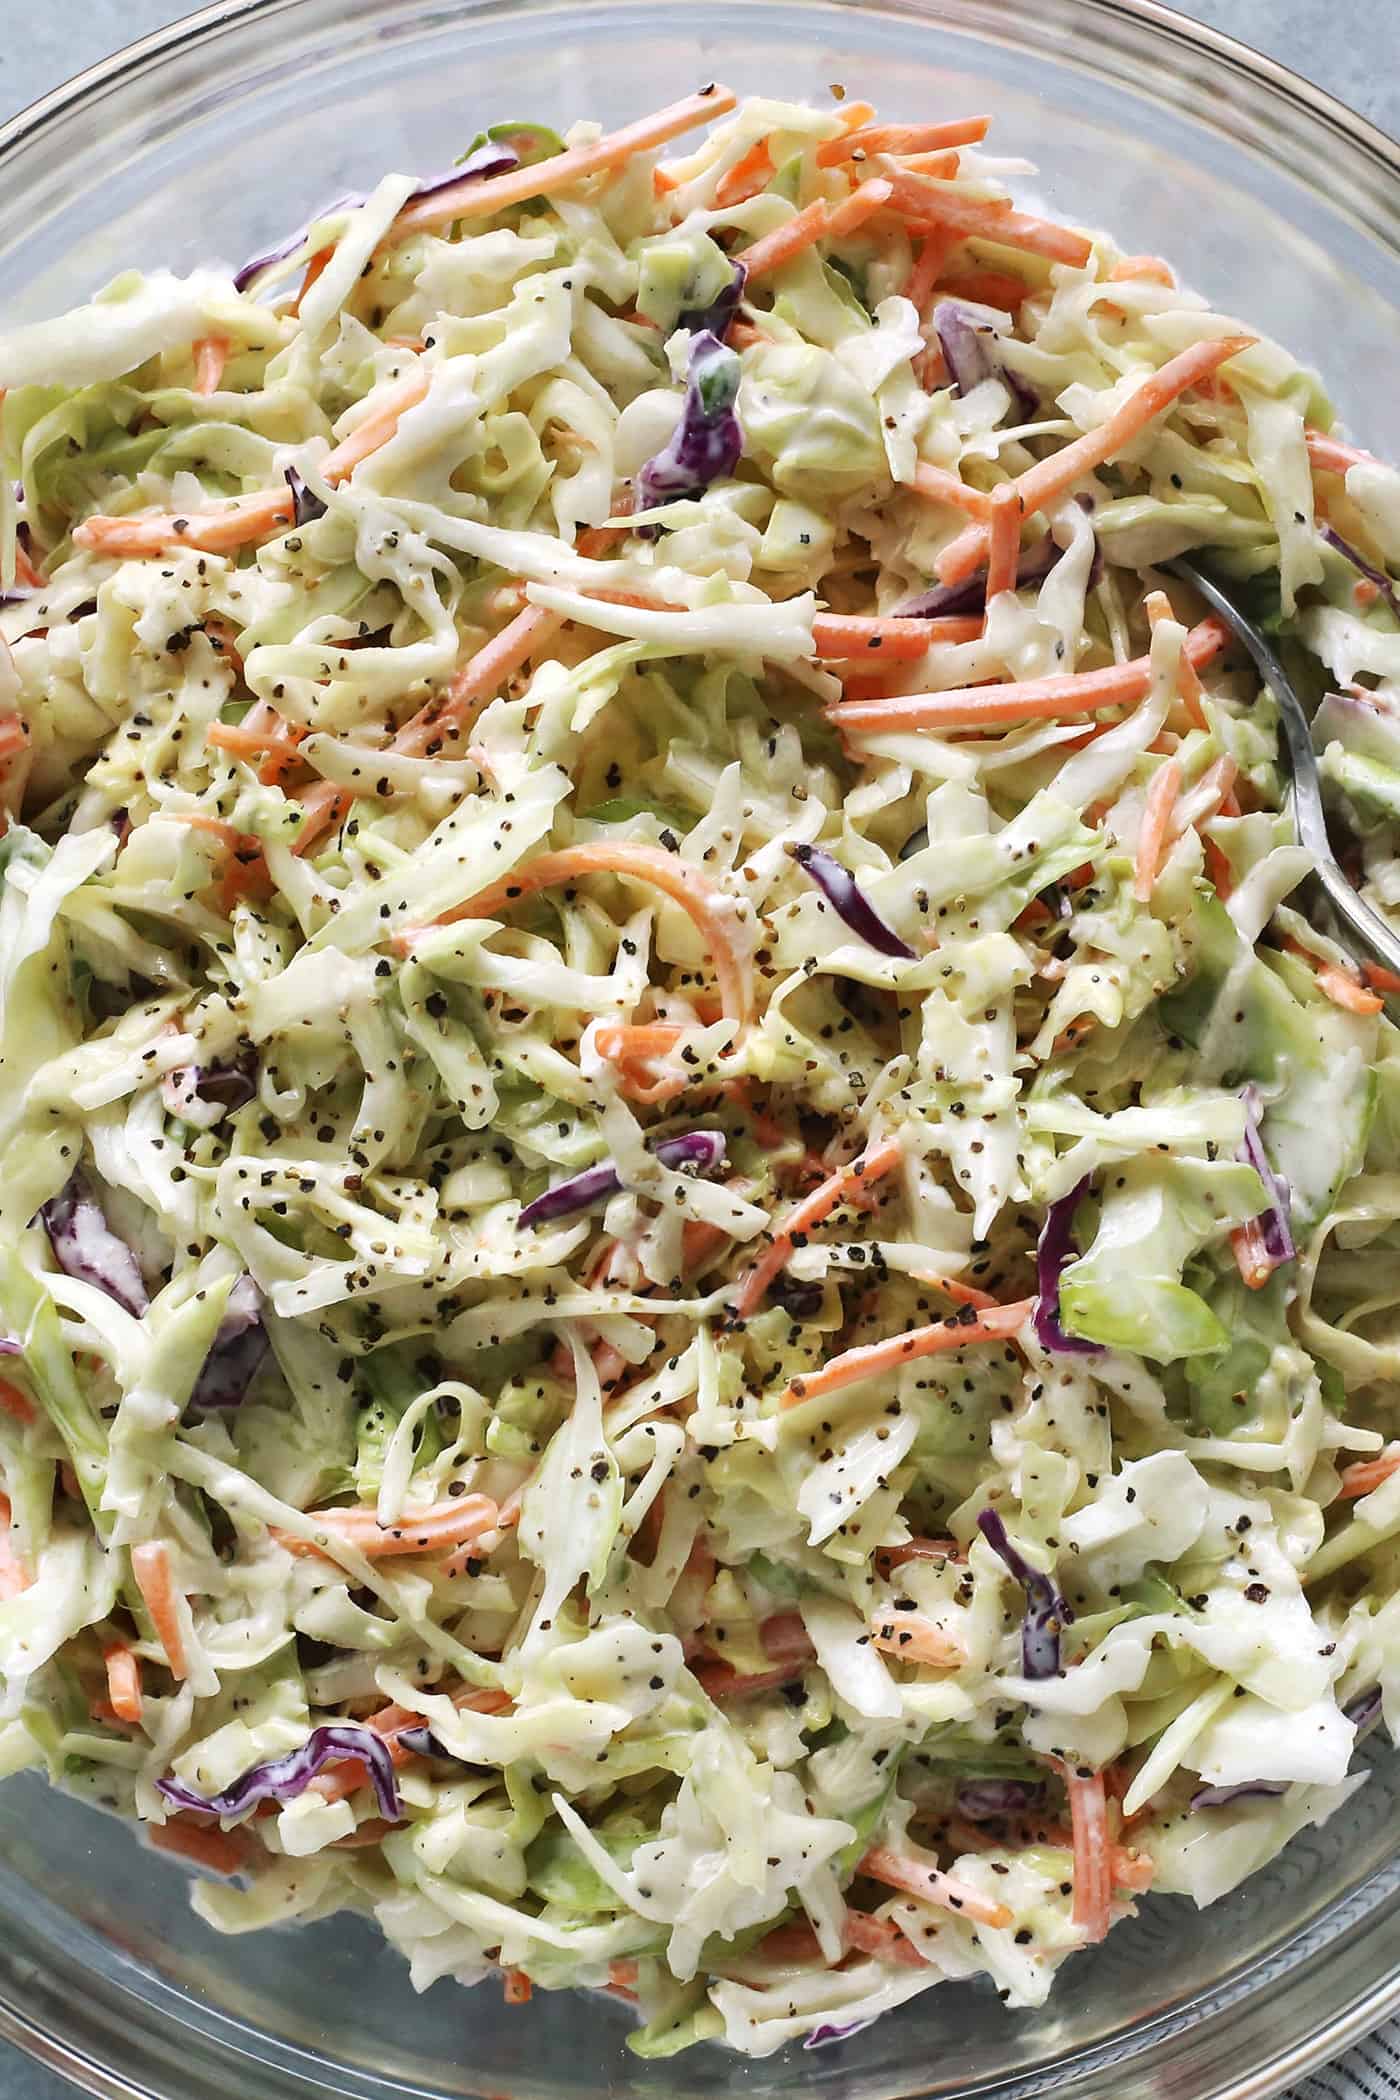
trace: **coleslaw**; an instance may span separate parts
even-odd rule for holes
[[[1366,1731],[1399,1728],[1400,1051],[1383,972],[1361,969],[1307,918],[1270,694],[1161,562],[1199,548],[1306,667],[1318,746],[1355,878],[1382,913],[1400,914],[1400,474],[1339,438],[1317,379],[1149,258],[1016,206],[981,117],[895,125],[843,97],[825,111],[712,86],[619,132],[498,123],[434,179],[390,175],[235,272],[124,274],[75,312],[0,335],[0,1491],[0,1773],[33,1767],[199,1868],[198,1912],[230,1933],[359,1910],[432,1982],[589,1989],[623,2001],[644,2057],[714,2040],[751,2056],[838,2041],[937,1983],[981,1978],[1020,2008],[1149,1892],[1212,1902],[1348,1798]]]

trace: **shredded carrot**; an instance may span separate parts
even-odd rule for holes
[[[23,1426],[29,1426],[38,1419],[38,1411],[29,1397],[10,1381],[0,1377],[0,1411]]]
[[[611,1961],[609,1965],[609,1983],[615,1988],[634,1988],[638,1980],[638,1965],[635,1959],[625,1958]]]
[[[529,2004],[532,1994],[532,1986],[530,1978],[522,1969],[511,1968],[504,1971],[504,2002],[511,2007]]]
[[[1202,836],[1206,870],[1218,897],[1223,901],[1229,898],[1234,886],[1232,869],[1228,858],[1216,841],[1208,836]]]
[[[178,1596],[173,1580],[168,1546],[161,1540],[132,1546],[130,1556],[133,1576],[164,1652],[172,1675],[178,1680],[186,1679],[188,1667]]]
[[[404,1516],[392,1526],[381,1526],[374,1511],[368,1508],[330,1509],[307,1513],[335,1541],[376,1559],[430,1552],[463,1545],[496,1528],[499,1514],[496,1502],[486,1495],[469,1494],[443,1501],[422,1512]],[[271,1526],[272,1536],[294,1556],[323,1554],[328,1549],[297,1534]]]
[[[294,506],[290,490],[284,487],[235,498],[219,509],[182,516],[163,514],[130,517],[93,514],[73,529],[73,543],[88,550],[116,558],[147,558],[183,547],[221,555],[267,537],[273,530],[293,524]]]
[[[8,1600],[20,1594],[31,1586],[32,1578],[23,1563],[15,1553],[10,1538],[12,1508],[9,1497],[0,1492],[0,1599]]]
[[[898,1853],[886,1847],[873,1847],[861,1860],[858,1872],[874,1880],[998,1929],[1012,1923],[1013,1912],[967,1883],[940,1870],[935,1863],[914,1852]]]
[[[216,839],[227,850],[228,858],[219,891],[220,908],[230,917],[237,902],[246,897],[261,901],[271,895],[273,887],[264,857],[262,841],[254,834],[243,833],[224,821],[199,813],[171,812],[175,819]]]
[[[813,622],[814,654],[820,660],[848,661],[878,654],[886,662],[916,661],[937,644],[961,643],[978,638],[982,623],[975,618],[949,617],[922,619],[916,617],[819,614]]]
[[[905,169],[929,177],[942,180],[951,180],[958,175],[961,157],[956,151],[947,150],[902,156],[901,164]]]
[[[1015,588],[1020,545],[1022,513],[1020,496],[1014,483],[1002,483],[992,491],[989,524],[989,550],[985,598],[988,608],[995,596]]]
[[[162,1825],[149,1824],[144,1827],[151,1847],[231,1879],[245,1870],[249,1863],[249,1843],[240,1830],[226,1831],[213,1827],[173,1819]]]
[[[1305,433],[1305,441],[1311,464],[1315,469],[1344,475],[1355,465],[1376,463],[1375,456],[1334,436],[1309,428]]]
[[[716,1703],[726,1699],[752,1696],[765,1691],[776,1689],[796,1681],[803,1673],[803,1666],[797,1662],[774,1667],[769,1671],[746,1675],[724,1664],[701,1662],[695,1665],[693,1673],[708,1697]]]
[[[901,1141],[893,1137],[866,1151],[859,1159],[835,1171],[801,1200],[774,1234],[771,1245],[742,1278],[736,1292],[733,1308],[735,1319],[746,1319],[754,1312],[774,1280],[786,1266],[800,1237],[804,1238],[842,1204],[858,1198],[903,1161]]]
[[[919,125],[892,124],[864,126],[847,131],[843,136],[822,143],[817,149],[816,160],[820,167],[834,167],[860,154],[885,153],[899,155],[927,152],[979,143],[986,137],[992,118],[980,116]]]
[[[831,208],[819,198],[768,234],[761,237],[736,257],[744,265],[749,282],[780,266],[828,234]]]
[[[235,756],[250,759],[277,753],[288,759],[295,759],[298,746],[307,732],[285,722],[271,710],[273,719],[267,727],[250,729],[246,724],[234,725],[217,722],[211,724],[205,732],[206,744]]]
[[[14,553],[16,582],[26,588],[31,589],[42,588],[44,580],[40,572],[23,546],[17,542]]]
[[[1141,903],[1149,902],[1168,847],[1172,817],[1181,789],[1181,766],[1175,758],[1168,760],[1156,770],[1149,786],[1136,856],[1133,896]]]
[[[768,137],[757,141],[721,178],[715,189],[715,205],[721,208],[734,206],[745,201],[763,189],[775,171]]]
[[[1249,335],[1197,342],[1158,369],[1102,424],[1028,468],[1017,480],[1025,517],[1029,517],[1068,490],[1077,479],[1110,460],[1188,390],[1196,386],[1257,340]],[[940,553],[934,566],[940,581],[951,584],[965,580],[986,560],[987,530],[981,525],[970,527]]]
[[[895,1612],[874,1621],[871,1638],[874,1647],[900,1660],[920,1663],[937,1668],[956,1668],[966,1661],[966,1654],[960,1643],[922,1614],[915,1612]]]
[[[594,873],[609,873],[652,884],[683,908],[708,944],[726,1016],[745,1021],[751,1009],[752,995],[748,965],[734,944],[729,924],[732,907],[722,891],[699,868],[657,847],[641,844],[596,842],[541,854],[434,922],[440,926],[464,919],[490,917],[535,891]],[[411,952],[420,927],[397,937],[401,952]]]
[[[844,701],[827,708],[828,718],[844,730],[864,734],[893,730],[974,727],[1046,717],[1071,717],[1140,701],[1150,689],[1152,672],[1150,656],[1088,672],[1053,674],[1044,678],[930,694],[917,694],[865,701]],[[1222,623],[1210,616],[1189,633],[1184,651],[1198,669],[1208,663],[1224,648],[1230,636]]]
[[[462,220],[486,217],[535,197],[570,187],[587,176],[617,167],[628,160],[736,107],[737,97],[729,88],[714,84],[616,132],[534,164],[481,180],[465,176],[461,183],[409,203],[395,221],[394,232],[400,237],[418,230],[432,230]]]
[[[409,1749],[401,1739],[404,1731],[415,1730],[424,1725],[422,1715],[395,1704],[366,1717],[362,1724],[383,1738],[395,1768],[418,1763],[420,1754]],[[351,1759],[328,1767],[313,1783],[315,1790],[331,1803],[349,1797],[370,1783],[368,1770],[360,1759]],[[461,1690],[452,1695],[452,1703],[458,1710],[490,1715],[501,1713],[513,1705],[512,1698],[502,1690]]]
[[[1203,688],[1194,664],[1187,653],[1182,652],[1178,677],[1178,688],[1184,708],[1193,726],[1206,731],[1209,725],[1203,707]],[[1162,621],[1176,617],[1165,591],[1154,590],[1145,597],[1144,604],[1150,628],[1154,631]]]
[[[112,1642],[103,1649],[110,1705],[115,1715],[123,1723],[140,1723],[143,1712],[143,1699],[140,1663],[131,1647],[121,1642]]]
[[[1384,1001],[1378,993],[1361,985],[1349,970],[1338,964],[1328,961],[1316,965],[1317,982],[1329,1000],[1340,1008],[1362,1017],[1368,1017],[1383,1011]]]
[[[904,296],[913,304],[921,320],[936,288],[953,242],[951,236],[934,232],[926,235],[919,244],[904,290]]]
[[[1013,312],[1030,296],[1034,288],[1023,280],[1005,272],[973,270],[959,273],[945,282],[943,289],[948,297]]]
[[[1257,1290],[1264,1287],[1279,1264],[1270,1256],[1265,1241],[1262,1226],[1258,1219],[1250,1219],[1230,1231],[1231,1250],[1241,1277],[1248,1289]]]
[[[966,1558],[964,1550],[954,1538],[915,1538],[897,1546],[877,1549],[876,1560],[879,1571],[886,1575],[893,1568],[912,1560],[929,1559],[941,1564],[951,1560],[960,1561]]]
[[[1103,1772],[1088,1773],[1069,1766],[1060,1766],[1070,1805],[1073,1838],[1074,1882],[1072,1917],[1090,1942],[1101,1940],[1109,1929],[1112,1892],[1112,1849],[1108,1830],[1105,1786]]]
[[[831,210],[826,232],[832,239],[842,239],[854,232],[893,200],[893,184],[884,178],[877,178],[859,185],[848,198]]]
[[[1174,288],[1176,280],[1170,265],[1160,258],[1148,255],[1123,257],[1109,272],[1107,282],[1150,281],[1168,288]]]
[[[28,733],[22,718],[17,715],[0,716],[0,759],[7,758],[26,747],[28,740]]]
[[[336,446],[323,462],[322,471],[327,482],[335,484],[348,478],[355,466],[387,442],[395,433],[402,415],[425,398],[429,388],[431,374],[420,366],[390,389],[349,435]]]
[[[1373,990],[1393,996],[1400,993],[1400,974],[1373,963],[1362,963],[1360,966],[1363,979]]]
[[[867,1913],[848,1909],[842,1923],[842,1938],[845,1949],[861,1952],[906,1967],[925,1967],[924,1958],[916,1946],[892,1921],[879,1919]]]
[[[329,245],[316,251],[309,259],[299,288],[289,310],[292,316],[298,316],[305,297],[329,265],[335,254],[335,245]]]
[[[869,1377],[897,1370],[908,1362],[982,1342],[1010,1340],[1030,1316],[1036,1300],[1028,1299],[968,1317],[960,1314],[943,1323],[895,1335],[877,1343],[855,1347],[828,1361],[818,1371],[795,1378],[779,1399],[780,1409],[796,1406]]]
[[[210,395],[218,390],[231,347],[227,339],[215,336],[200,338],[194,345],[195,380],[194,391],[201,395]]]
[[[979,520],[990,520],[992,513],[992,499],[990,495],[962,481],[957,473],[921,461],[916,467],[914,479],[910,486],[920,495],[961,510]]]
[[[1092,242],[1064,225],[1015,211],[1008,201],[973,199],[955,194],[928,177],[901,169],[891,175],[896,207],[913,223],[943,225],[965,237],[979,238],[1082,268],[1092,255]]]
[[[1354,1462],[1340,1472],[1340,1494],[1343,1499],[1356,1499],[1370,1494],[1400,1469],[1400,1445],[1392,1445],[1372,1459]]]

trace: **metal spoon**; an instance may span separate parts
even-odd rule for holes
[[[1214,578],[1191,561],[1179,556],[1160,565],[1192,586],[1230,628],[1251,657],[1261,677],[1276,699],[1282,723],[1287,764],[1293,787],[1293,817],[1300,843],[1314,856],[1316,877],[1341,928],[1342,943],[1400,977],[1400,937],[1356,891],[1333,855],[1326,824],[1319,771],[1307,717],[1300,698],[1266,636],[1246,616]]]

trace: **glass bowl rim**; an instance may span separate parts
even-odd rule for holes
[[[1292,103],[1308,117],[1325,125],[1393,178],[1400,177],[1400,144],[1379,126],[1278,59],[1258,51],[1227,32],[1188,17],[1162,0],[1049,0],[1052,7],[1103,17],[1161,35],[1224,64],[1266,94]],[[308,0],[213,0],[80,70],[0,123],[0,166],[52,125],[204,41],[212,33],[298,13]],[[1223,2100],[1266,2100],[1365,2038],[1400,2007],[1399,1968],[1349,2007],[1275,2059],[1234,2080]],[[100,2063],[27,2012],[14,1997],[0,1989],[0,2038],[99,2100],[153,2100],[152,2087],[134,2084],[119,2068]],[[551,0],[524,0],[525,12],[541,11]],[[1103,2043],[1086,2051],[1090,2062],[1100,2057]],[[568,12],[569,0],[552,0],[560,13]],[[837,0],[840,7],[859,5],[859,0]],[[1139,2032],[1160,2025],[1149,2019]]]

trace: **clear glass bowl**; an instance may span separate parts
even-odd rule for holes
[[[0,309],[11,322],[63,309],[125,266],[242,260],[336,193],[366,187],[388,165],[426,172],[447,163],[481,124],[504,115],[617,122],[718,76],[740,88],[822,99],[840,81],[896,118],[990,109],[1003,150],[1034,158],[1046,207],[1173,259],[1189,283],[1318,364],[1356,435],[1383,453],[1400,456],[1400,393],[1390,380],[1400,318],[1400,149],[1362,121],[1269,62],[1144,0],[723,0],[661,10],[646,0],[225,0],[52,95],[0,133],[0,178],[16,203],[0,231]],[[861,2100],[1048,2094],[1103,2100],[1265,2100],[1400,2005],[1400,1761],[1381,1756],[1370,1782],[1324,1831],[1301,1837],[1272,1869],[1205,1913],[1166,1898],[1066,1968],[1042,2012],[1007,2014],[989,1991],[946,1986],[841,2046],[746,2067],[712,2049],[649,2067],[624,2051],[625,2017],[603,2001],[559,1995],[507,2013],[497,1992],[441,1984],[418,1999],[399,1960],[354,1919],[228,1941],[190,1915],[181,1874],[119,1827],[21,1776],[0,1787],[0,2030],[92,2091],[118,2100],[307,2099],[572,2100],[584,2094],[693,2100],[740,2086],[756,2100],[787,2094]]]

